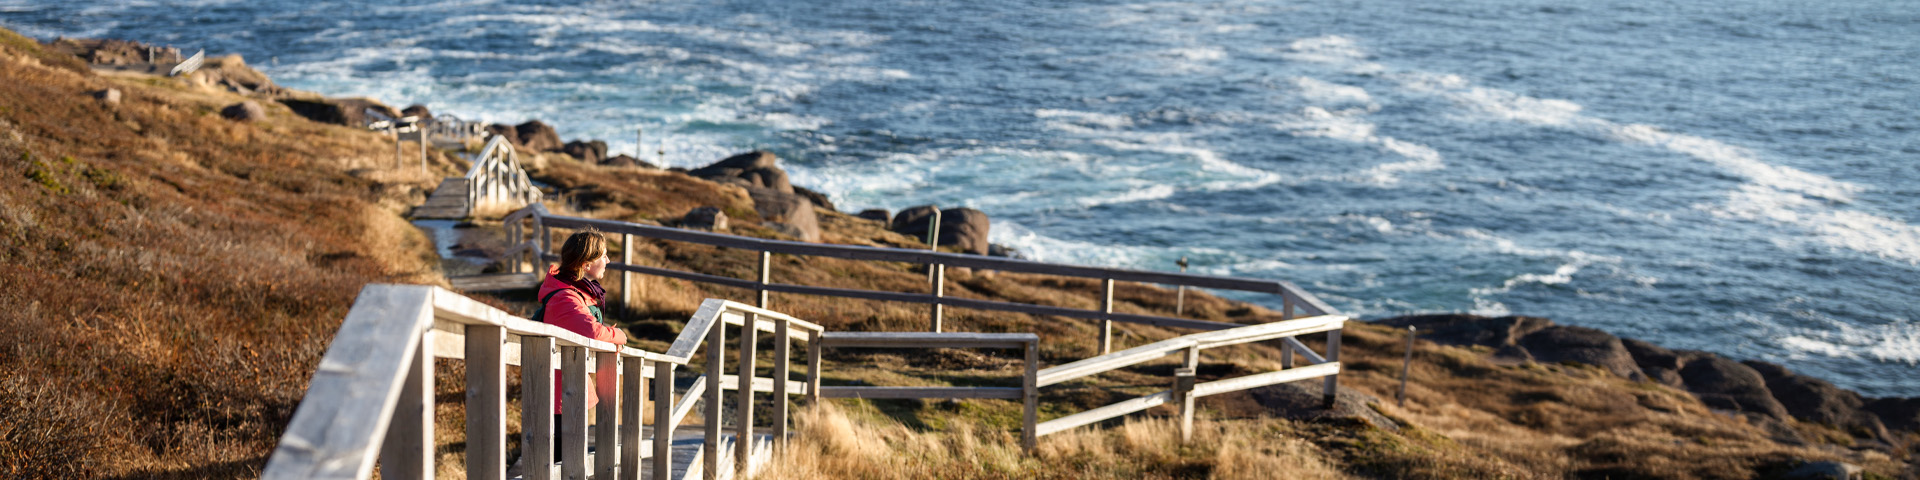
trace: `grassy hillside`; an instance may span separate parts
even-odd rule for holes
[[[436,152],[429,173],[390,166],[393,143],[378,134],[310,122],[267,99],[264,122],[230,122],[217,112],[246,98],[166,78],[98,74],[9,31],[0,35],[0,237],[0,478],[255,478],[357,291],[369,282],[442,284],[441,264],[426,238],[400,215],[442,176],[461,171],[464,163]],[[1710,411],[1690,394],[1584,365],[1499,362],[1485,350],[1419,343],[1407,406],[1378,401],[1332,415],[1273,410],[1247,392],[1203,398],[1196,441],[1181,446],[1164,405],[1121,421],[1043,438],[1034,456],[1017,449],[1018,405],[1007,401],[840,401],[801,416],[802,437],[778,461],[782,478],[1462,478],[1747,478],[1780,474],[1806,460],[1845,460],[1881,476],[1913,476],[1911,436],[1893,453],[1849,447],[1848,436],[1821,425],[1794,424],[1817,442],[1785,446],[1740,418]],[[558,155],[532,154],[538,178],[560,189],[562,213],[667,224],[694,206],[716,205],[735,219],[734,233],[767,237],[744,190],[666,171],[586,165]],[[825,373],[827,384],[940,385],[1011,384],[1017,360],[1003,351],[832,351]],[[749,299],[751,291],[641,277],[635,302],[616,316],[641,348],[662,349],[703,298]],[[950,295],[1095,309],[1098,283],[1086,280],[950,270]],[[1098,325],[1064,318],[949,310],[949,330],[1038,333],[1046,365],[1094,355]],[[776,282],[926,292],[926,274],[913,265],[774,256]],[[772,307],[838,330],[920,330],[926,323],[925,306],[774,294]],[[1342,386],[1362,395],[1392,399],[1405,338],[1396,330],[1354,322],[1344,334]],[[1166,388],[1170,359],[1043,390],[1043,420]],[[755,252],[649,241],[635,250],[645,264],[747,279],[758,262]],[[461,474],[461,362],[439,364],[441,475]],[[1275,369],[1278,349],[1256,344],[1207,351],[1199,371],[1203,381]],[[822,211],[823,240],[849,244],[908,246],[918,243],[869,220]],[[1190,291],[1185,317],[1246,323],[1277,320],[1272,310]],[[1174,292],[1149,285],[1120,284],[1116,311],[1172,314]],[[1189,332],[1122,324],[1115,329],[1120,346],[1132,346]],[[526,313],[530,293],[477,297],[495,306]],[[469,239],[499,238],[498,226],[482,220],[465,232]],[[120,89],[119,103],[97,101],[90,91]]]

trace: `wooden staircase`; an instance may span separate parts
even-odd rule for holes
[[[464,177],[449,177],[444,179],[423,205],[415,207],[409,216],[415,219],[465,219],[471,214],[471,208],[469,201],[469,181]]]

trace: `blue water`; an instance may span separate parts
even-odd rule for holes
[[[491,121],[546,120],[568,138],[606,138],[617,152],[635,151],[634,129],[645,129],[643,156],[692,167],[745,148],[778,152],[799,184],[825,191],[844,209],[971,205],[993,214],[993,238],[1043,260],[1166,270],[1187,255],[1200,272],[1293,280],[1347,311],[1367,318],[1435,310],[1542,316],[1669,345],[1782,363],[1873,396],[1920,396],[1920,143],[1920,1],[1716,2],[1505,0],[1342,2],[1320,0],[1130,3],[1115,1],[713,1],[558,4],[456,0],[413,4],[269,2],[0,2],[0,24],[32,36],[121,37],[242,55],[285,85],[337,95],[365,95]]]

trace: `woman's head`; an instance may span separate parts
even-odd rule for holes
[[[560,251],[561,261],[557,274],[563,279],[578,280],[583,277],[597,279],[603,275],[608,259],[606,255],[608,242],[601,233],[591,230],[585,230],[573,234],[566,239]]]

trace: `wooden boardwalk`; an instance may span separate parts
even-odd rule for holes
[[[467,218],[471,212],[469,201],[468,179],[462,177],[448,177],[443,180],[422,206],[414,207],[410,215],[413,219],[450,219],[457,220]]]
[[[682,425],[675,430],[671,451],[671,470],[676,474],[669,477],[675,480],[704,478],[701,464],[704,442],[703,425]],[[767,462],[771,460],[773,436],[769,429],[757,428],[753,440],[753,467],[756,471]],[[722,453],[721,465],[732,465],[736,436],[730,432],[722,436],[719,449]],[[653,475],[652,461],[642,461],[641,478],[660,478]],[[597,450],[590,437],[587,472],[594,472],[592,451]],[[722,469],[718,479],[725,480],[734,477],[732,469]],[[508,471],[509,480],[524,480],[525,476],[518,471]],[[553,472],[550,478],[562,478],[557,463],[550,467]],[[642,459],[652,459],[652,449],[642,449]],[[643,428],[644,436],[650,441],[653,430],[651,426]]]

